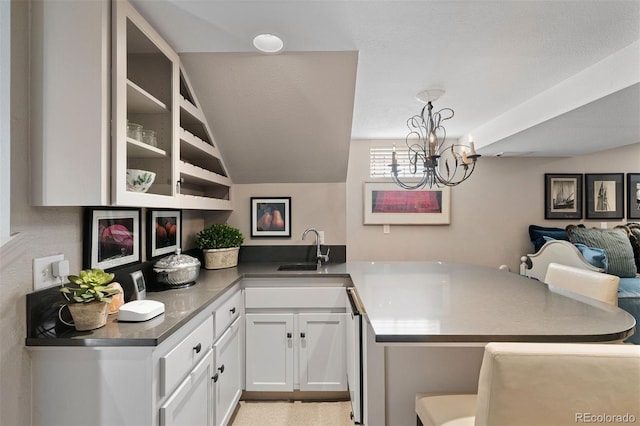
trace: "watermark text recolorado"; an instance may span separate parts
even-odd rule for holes
[[[636,417],[632,414],[627,413],[623,414],[604,414],[582,413],[575,413],[575,423],[586,423],[605,424],[628,423],[636,423]]]

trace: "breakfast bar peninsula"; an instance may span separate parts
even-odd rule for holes
[[[621,309],[577,294],[557,293],[544,283],[494,268],[464,264],[437,262],[348,262],[345,267],[355,286],[366,313],[366,326],[364,351],[364,417],[366,425],[415,425],[414,396],[416,392],[475,392],[485,343],[494,341],[559,342],[619,342],[633,334],[636,325],[633,317]]]
[[[79,332],[63,327],[43,327],[36,317],[42,312],[35,293],[27,296],[28,334],[25,342],[33,357],[32,379],[40,391],[34,397],[34,415],[42,423],[53,423],[54,407],[83,396],[56,391],[68,379],[64,365],[91,367],[94,383],[102,389],[100,399],[88,394],[81,405],[96,415],[95,424],[111,424],[123,421],[156,424],[187,404],[195,412],[208,400],[197,386],[208,388],[206,377],[223,377],[215,384],[220,388],[234,370],[238,382],[229,404],[223,405],[232,411],[240,392],[248,387],[241,379],[252,363],[245,356],[244,314],[269,309],[266,303],[282,304],[297,295],[297,306],[317,304],[319,300],[300,300],[300,294],[315,295],[323,286],[335,304],[331,315],[349,317],[347,293],[355,295],[361,318],[362,423],[368,425],[415,425],[414,396],[416,392],[475,392],[484,345],[492,341],[569,342],[605,343],[622,341],[635,332],[634,317],[619,308],[578,295],[556,293],[544,283],[486,266],[439,262],[361,262],[323,264],[316,270],[282,271],[275,263],[249,263],[222,270],[202,270],[195,285],[177,290],[147,293],[147,298],[165,303],[165,312],[149,322],[123,323],[112,317],[104,327],[88,332]],[[215,350],[227,337],[234,343],[233,364],[225,360],[225,352]],[[64,412],[64,420],[68,425],[75,412]],[[57,289],[42,294],[59,297]],[[181,362],[183,354],[193,363]],[[224,373],[215,371],[225,363]],[[355,291],[344,291],[339,287],[348,287]],[[314,291],[299,291],[306,286]]]

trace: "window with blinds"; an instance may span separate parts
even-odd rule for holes
[[[370,177],[375,178],[387,178],[392,176],[391,171],[392,156],[393,148],[391,147],[370,147]],[[396,148],[396,158],[398,165],[398,176],[405,177],[414,177],[409,171],[410,167],[408,152],[408,148]]]

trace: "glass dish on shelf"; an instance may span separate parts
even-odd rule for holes
[[[142,132],[143,126],[139,124],[131,122],[127,122],[127,137],[134,139],[138,141],[141,141],[142,137]]]
[[[147,129],[143,129],[141,133],[141,140],[144,144],[145,143],[154,147],[158,147],[157,141],[156,132],[152,130]]]

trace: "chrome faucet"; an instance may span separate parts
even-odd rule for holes
[[[305,230],[303,234],[302,239],[304,240],[307,234],[311,232],[315,233],[316,237],[316,253],[317,265],[319,269],[323,262],[329,262],[329,256],[330,248],[328,248],[326,254],[322,254],[321,250],[319,232],[314,228],[312,227]]]

